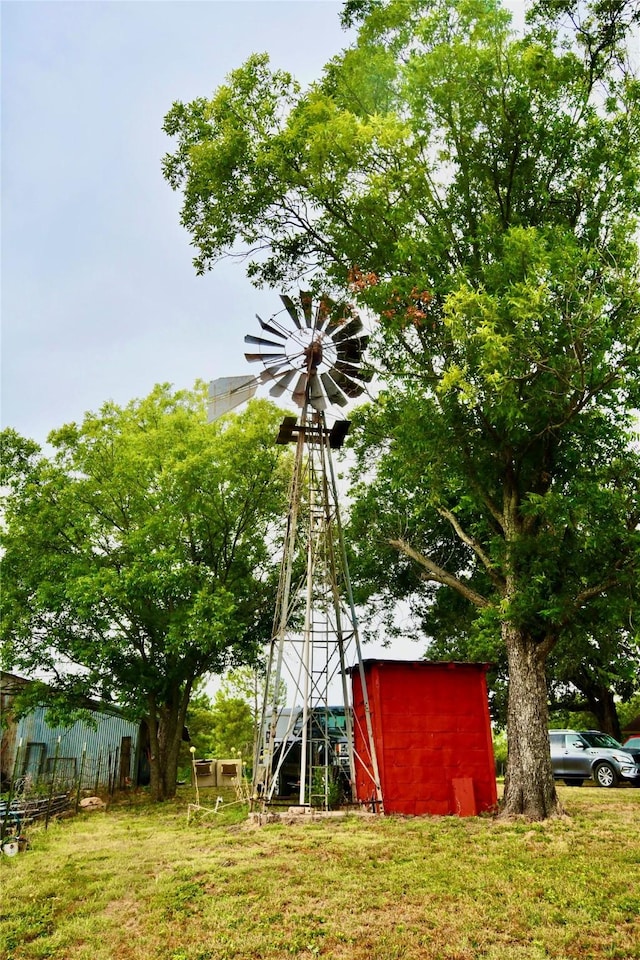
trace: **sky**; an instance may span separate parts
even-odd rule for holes
[[[156,383],[169,382],[177,389],[192,387],[196,380],[256,373],[244,360],[244,333],[258,333],[255,313],[267,317],[282,307],[276,292],[256,291],[245,277],[242,263],[226,261],[202,278],[194,272],[189,234],[179,224],[181,194],[173,192],[162,176],[161,160],[174,144],[162,131],[163,120],[173,103],[210,95],[252,52],[269,52],[273,66],[289,70],[304,85],[319,77],[324,64],[349,42],[339,23],[341,4],[335,0],[109,0],[39,0],[11,0],[2,3],[2,387],[0,416],[2,424],[43,445],[50,431],[98,409],[109,399],[121,404],[146,396]]]

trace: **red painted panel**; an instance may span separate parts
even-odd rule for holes
[[[488,706],[485,664],[366,660],[364,669],[386,813],[444,815],[448,814],[471,815],[493,808],[497,802],[495,770]],[[365,717],[359,673],[353,672],[354,736],[356,753],[366,754]],[[356,763],[357,798],[366,802],[373,793],[370,779],[364,775],[363,766]]]
[[[453,795],[456,813],[461,816],[473,816],[477,815],[477,809],[475,799],[474,782],[472,778],[454,778],[452,781]]]

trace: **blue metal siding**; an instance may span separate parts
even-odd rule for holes
[[[116,759],[118,759],[118,776],[120,771],[120,753],[123,738],[131,738],[131,753],[129,767],[125,774],[135,783],[139,733],[139,725],[113,715],[94,712],[95,729],[81,720],[68,727],[58,726],[51,727],[46,723],[47,708],[39,707],[18,722],[16,734],[19,774],[29,773],[33,776],[46,775],[50,770],[59,740],[58,758],[76,762],[60,763],[60,769],[79,774],[84,751],[86,757],[84,779],[103,787],[109,784],[109,777],[116,777]]]

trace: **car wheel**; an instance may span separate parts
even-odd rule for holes
[[[608,788],[616,786],[618,782],[618,778],[615,770],[609,763],[601,763],[594,769],[594,779],[597,786]]]
[[[566,786],[570,786],[581,787],[583,784],[583,779],[565,779],[564,782]]]

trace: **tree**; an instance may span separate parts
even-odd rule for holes
[[[6,497],[2,543],[2,652],[5,665],[35,674],[46,672],[71,703],[82,693],[111,700],[148,723],[151,743],[151,793],[156,800],[174,795],[179,751],[189,699],[197,679],[253,659],[270,630],[276,540],[284,516],[289,457],[274,442],[281,413],[267,401],[255,401],[244,411],[207,425],[205,388],[173,392],[168,385],[156,387],[148,397],[121,408],[112,403],[49,435],[54,454],[49,458],[11,431],[4,432]]]
[[[219,759],[241,757],[245,761],[252,756],[254,737],[254,722],[249,704],[242,697],[232,696],[220,689],[215,695],[212,708],[213,720],[212,733],[213,755]]]
[[[406,553],[395,556],[391,544],[399,538],[446,569],[464,574],[469,593],[482,597],[491,596],[492,586],[483,567],[450,536],[450,525],[430,509],[431,482],[415,452],[421,442],[416,422],[407,411],[394,413],[394,428],[380,424],[385,405],[380,403],[375,415],[362,409],[355,423],[357,465],[353,473],[368,479],[353,489],[356,500],[348,532],[352,547],[351,568],[358,596],[383,624],[390,637],[399,632],[422,636],[425,655],[432,659],[466,659],[487,661],[493,665],[489,673],[492,715],[500,727],[506,723],[508,663],[495,623],[495,611],[489,607],[480,618],[461,594],[442,590],[429,578],[419,579],[421,564]],[[616,704],[627,700],[640,683],[640,637],[634,627],[638,609],[637,586],[626,576],[567,617],[546,613],[547,624],[556,630],[555,642],[546,666],[551,711],[591,712],[590,723],[620,738]],[[548,545],[550,555],[537,558],[545,573],[544,590],[558,589],[551,574],[561,566],[565,589],[570,589],[571,578],[593,576],[598,564],[606,560],[606,535],[621,545],[619,523],[634,523],[633,491],[617,525],[608,509],[596,537],[596,526],[581,525],[570,535],[562,528],[569,542],[564,552],[552,538]],[[594,463],[584,464],[584,474],[589,474],[595,497],[607,492],[609,479],[594,473]],[[376,439],[384,431],[395,438],[382,456]],[[398,597],[409,614],[406,623],[396,623]],[[633,562],[635,538],[631,538],[627,560]],[[467,523],[460,508],[455,513],[463,527]],[[376,460],[377,474],[372,482],[371,459]],[[573,472],[571,485],[580,483],[579,473]],[[570,494],[571,486],[562,488],[565,500]]]
[[[629,629],[621,619],[616,623],[598,623],[598,605],[596,602],[592,624],[578,621],[568,637],[562,637],[551,655],[550,672],[551,711],[567,710],[573,713],[587,712],[593,718],[588,724],[608,733],[618,740],[622,739],[619,709],[640,690],[640,634]],[[576,725],[572,722],[563,725]]]
[[[632,697],[630,701],[621,708],[620,713],[620,720],[622,728],[628,727],[632,722],[638,720],[640,717],[640,693]]]
[[[352,546],[351,570],[358,599],[364,609],[364,618],[383,626],[386,635],[421,638],[420,653],[432,659],[481,660],[492,664],[488,676],[492,717],[500,728],[506,723],[506,687],[508,672],[506,656],[495,630],[476,617],[474,608],[457,593],[436,589],[436,584],[418,578],[410,558],[394,553],[391,543],[401,530],[406,541],[417,542],[419,528],[430,547],[430,556],[449,568],[467,564],[467,585],[481,595],[490,587],[481,567],[462,553],[455,557],[456,544],[445,524],[428,526],[428,518],[419,512],[421,467],[415,457],[416,431],[413,424],[410,430],[412,449],[404,448],[402,433],[396,429],[393,447],[377,462],[377,481],[372,485],[370,459],[375,456],[382,428],[378,418],[364,409],[357,414],[354,433],[360,437],[357,443],[358,464],[353,474],[367,476],[367,482],[356,488],[356,504],[347,533]],[[596,726],[619,739],[618,705],[627,701],[640,684],[640,636],[634,627],[638,606],[637,587],[630,583],[625,588],[594,599],[561,628],[547,665],[550,706],[556,726],[574,726],[570,713],[591,714],[591,719],[580,721],[580,725]],[[415,462],[415,470],[408,476],[406,462]],[[398,619],[398,600],[407,615]]]
[[[247,271],[256,283],[275,284],[305,278],[366,304],[377,320],[375,354],[388,386],[371,415],[371,451],[361,460],[374,470],[378,514],[370,514],[384,540],[404,557],[405,571],[458,593],[474,610],[482,629],[499,635],[509,664],[508,761],[503,811],[541,819],[559,810],[548,751],[546,664],[561,635],[597,597],[621,605],[638,574],[638,454],[630,445],[633,409],[640,405],[638,248],[640,95],[625,56],[636,4],[615,5],[599,1],[571,32],[576,3],[537,3],[536,16],[523,37],[512,34],[509,15],[496,0],[354,0],[348,13],[359,26],[358,42],[328,64],[321,79],[306,92],[261,56],[251,57],[211,99],[173,105],[164,127],[178,142],[164,165],[169,184],[184,191],[182,222],[192,234],[199,272],[231,253],[258,251]],[[397,491],[406,496],[408,512],[390,527],[385,495],[394,506]]]

